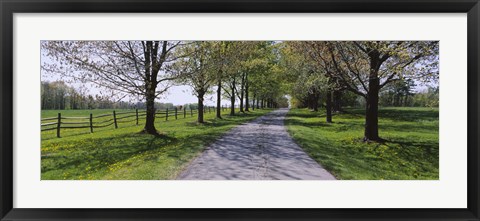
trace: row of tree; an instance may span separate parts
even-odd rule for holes
[[[318,109],[320,97],[324,100],[326,111],[326,122],[332,123],[332,111],[341,111],[342,100],[345,96],[350,102],[352,97],[362,97],[366,107],[364,141],[381,141],[378,131],[378,109],[380,102],[380,95],[384,95],[389,98],[382,101],[388,104],[398,106],[405,105],[411,102],[412,92],[416,82],[437,82],[439,76],[438,59],[439,41],[296,41],[294,42],[285,42],[282,46],[280,51],[282,60],[281,60],[289,92],[296,100],[314,110]]]
[[[385,87],[383,91],[380,92],[379,97],[379,102],[381,106],[411,107],[439,107],[439,87],[427,87],[427,89],[420,91],[414,91],[412,87],[414,86],[413,81],[399,81],[392,84],[388,87]]]
[[[235,112],[236,101],[239,100],[239,112],[247,112],[254,108],[273,107],[278,106],[280,103],[285,106],[285,100],[284,95],[279,89],[280,79],[275,79],[275,71],[276,59],[272,51],[274,47],[274,42],[253,42],[231,41],[196,41],[187,43],[177,51],[179,59],[173,64],[172,69],[174,73],[178,76],[177,83],[190,85],[193,90],[194,94],[198,99],[198,104],[199,112],[203,110],[204,96],[214,90],[217,97],[217,118],[222,118],[220,112],[222,97],[227,98],[230,102],[231,109],[229,114],[234,116]],[[203,115],[198,115],[198,122],[203,123]]]
[[[76,89],[62,81],[53,81],[55,82],[41,81],[41,106],[42,110],[50,110],[54,109],[58,110],[73,109],[123,109],[133,108],[131,103],[122,101],[114,101],[110,100],[108,96],[86,94],[86,93]]]
[[[94,95],[88,94],[69,85],[62,81],[53,81],[55,82],[41,81],[41,110],[66,110],[89,109],[145,109],[146,107],[145,102],[139,102],[117,101],[113,100],[108,96],[102,96],[98,94]],[[172,103],[154,102],[155,109],[160,110],[168,109],[172,110],[177,107]],[[198,105],[194,103],[192,104],[187,104],[181,105],[182,108],[193,109],[197,109]]]
[[[429,86],[422,90],[415,90],[411,87],[407,86],[403,81],[398,81],[398,82],[383,88],[379,94],[379,106],[388,107],[439,107],[439,86]],[[366,107],[366,102],[364,98],[348,91],[334,91],[332,98],[332,112],[344,112],[343,107],[347,107],[362,108]],[[326,108],[326,97],[318,95],[318,100],[313,101],[311,96],[307,96],[293,97],[291,100],[292,107],[299,108],[309,108],[313,111],[316,111],[320,108]]]
[[[203,113],[205,94],[216,93],[217,97],[217,110],[221,110],[223,97],[230,100],[230,114],[234,116],[237,105],[240,112],[246,112],[256,108],[289,106],[282,85],[282,78],[279,72],[277,47],[275,42],[226,41],[43,41],[42,46],[42,56],[49,59],[42,59],[42,68],[43,74],[60,76],[67,81],[78,82],[88,82],[104,90],[114,91],[121,96],[135,97],[145,101],[146,111],[146,122],[143,131],[150,134],[158,134],[155,125],[155,99],[166,92],[173,85],[189,85],[197,98],[199,111],[198,122],[204,123]],[[221,118],[221,111],[217,111],[217,118]]]

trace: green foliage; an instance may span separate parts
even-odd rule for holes
[[[423,107],[439,107],[439,87],[427,87],[427,89],[420,91],[413,91],[412,81],[398,81],[394,83],[384,88],[384,89],[379,95],[379,102],[381,106],[400,106]]]
[[[402,79],[391,83],[391,84],[385,86],[379,95],[380,99],[379,104],[382,106],[411,106],[411,98],[415,94],[413,90],[416,85],[414,81],[410,79]]]
[[[412,106],[423,107],[439,107],[439,88],[437,87],[428,87],[428,89],[417,93],[413,96],[412,101]]]
[[[285,42],[279,46],[280,56],[279,65],[281,69],[281,73],[289,93],[295,100],[295,106],[304,107],[307,100],[313,96],[318,99],[319,94],[326,91],[327,87],[329,87],[328,80],[325,74],[325,69],[319,66],[318,63],[308,57],[307,54],[298,47],[299,43],[297,42]]]
[[[380,179],[393,180],[439,180],[439,124],[438,109],[426,108],[382,108],[379,112],[379,126],[381,130],[381,136],[387,140],[385,143],[364,143],[361,136],[364,126],[364,110],[354,109],[347,109],[348,113],[336,115],[333,124],[324,123],[323,117],[324,113],[312,112],[305,109],[293,109],[288,113],[286,123],[289,132],[296,142],[314,159],[340,179],[351,180],[376,180]]]
[[[180,58],[172,65],[172,69],[177,73],[178,78],[176,79],[179,83],[188,85],[192,88],[195,95],[203,98],[203,95],[213,86],[214,82],[217,78],[217,73],[222,64],[220,61],[219,54],[220,50],[218,42],[204,41],[193,41],[191,42],[186,42],[185,45],[176,51],[179,55]],[[187,56],[181,56],[183,55],[189,55]]]

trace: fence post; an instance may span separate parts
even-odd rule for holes
[[[139,115],[138,114],[138,109],[136,109],[136,125],[138,126]]]
[[[175,118],[177,121],[177,107],[175,107]]]
[[[92,134],[93,132],[93,115],[94,114],[90,113],[90,130]]]
[[[61,120],[61,113],[58,113],[57,129],[57,138],[60,138],[60,134]]]
[[[209,105],[208,108],[209,113],[211,113],[211,107]]]
[[[193,117],[193,109],[191,107],[190,111],[191,109],[191,117]]]
[[[166,108],[166,121],[168,121],[168,108]]]
[[[183,108],[184,112],[184,118],[186,118],[186,108]]]
[[[113,115],[115,128],[116,130],[118,127],[117,122],[116,113],[117,112],[113,111]]]

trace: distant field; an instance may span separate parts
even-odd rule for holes
[[[135,126],[135,122],[120,124],[118,130],[111,126],[103,128],[95,129],[94,133],[90,133],[89,129],[62,129],[62,138],[55,138],[55,131],[42,132],[41,153],[42,180],[80,180],[84,179],[103,180],[113,179],[118,180],[159,180],[175,178],[180,171],[211,142],[236,125],[253,119],[271,111],[264,108],[264,110],[257,110],[244,114],[238,114],[232,117],[228,116],[229,111],[222,112],[223,120],[217,120],[213,111],[205,115],[206,124],[200,125],[196,123],[196,116],[184,118],[179,116],[177,120],[171,119],[167,121],[161,118],[156,118],[156,128],[165,136],[159,137],[138,133],[142,130],[144,121],[140,121],[138,126]],[[62,111],[62,116],[84,116],[109,113],[113,110],[68,110]],[[57,110],[42,111],[42,118],[57,116]]]
[[[438,108],[407,108],[381,108],[379,112],[379,135],[388,141],[382,144],[374,143],[366,143],[362,141],[364,125],[364,110],[356,109],[349,109],[347,113],[334,115],[332,124],[325,123],[325,112],[312,112],[306,109],[293,109],[288,113],[286,123],[289,132],[297,143],[314,159],[340,179],[355,180],[375,180],[379,179],[400,180],[435,180],[439,179],[439,113]]]

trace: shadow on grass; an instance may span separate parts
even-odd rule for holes
[[[198,123],[195,118],[193,121],[185,122],[185,126],[201,126],[209,128],[212,127],[220,127],[233,124],[238,121],[251,118],[252,120],[257,117],[260,117],[262,114],[258,112],[247,112],[245,113],[237,113],[234,115],[226,115],[222,116],[222,119],[215,118],[213,119],[206,119],[204,123]]]
[[[389,107],[384,108],[380,108],[378,112],[380,118],[387,119],[395,121],[405,121],[412,122],[421,120],[424,121],[438,121],[439,117],[439,113],[437,109],[417,108],[408,108],[401,107],[397,108]],[[363,109],[351,108],[346,111],[346,113],[342,114],[342,118],[350,119],[359,118],[365,118],[365,110]]]
[[[412,109],[412,110],[403,109],[399,110],[389,109],[385,109],[387,110],[379,110],[379,116],[382,118],[387,118],[396,121],[420,121],[418,120],[427,121],[438,121],[439,117],[439,112],[437,111],[429,111]]]
[[[423,154],[429,156],[438,156],[439,152],[439,147],[437,143],[427,142],[429,141],[405,140],[402,141],[398,140],[386,140],[384,144],[386,146],[390,148],[394,148],[398,150],[398,152],[409,158],[416,158],[418,154]],[[417,149],[416,152],[410,150],[408,149],[412,149],[413,148]]]
[[[212,127],[219,127],[231,124],[232,120],[227,118],[225,118],[221,119],[207,120],[203,123],[199,123],[196,121],[191,122],[187,122],[186,121],[185,126],[193,127],[197,126]]]
[[[127,136],[108,138],[103,138],[87,139],[87,141],[81,142],[74,142],[68,143],[69,147],[55,152],[51,154],[47,154],[48,157],[42,156],[42,173],[54,170],[63,170],[67,168],[71,168],[80,173],[80,169],[97,170],[113,163],[125,160],[135,155],[162,148],[164,146],[177,142],[177,139],[170,137],[166,135],[158,136],[143,134],[133,134]]]
[[[307,110],[292,109],[286,121],[290,133],[297,143],[313,158],[341,179],[369,180],[374,179],[406,180],[427,179],[438,179],[439,152],[438,139],[438,111],[426,109],[420,110],[416,109],[406,110],[400,108],[396,109],[384,109],[380,114],[380,136],[385,132],[385,140],[381,142],[365,142],[361,139],[364,129],[364,111],[360,109],[349,109],[347,113],[340,114],[334,119],[334,123],[324,127],[318,125],[322,119],[312,119],[312,117],[319,117],[319,114],[315,115]],[[415,121],[426,121],[421,123]]]
[[[419,132],[423,131],[432,132],[436,131],[438,134],[438,124],[429,124],[431,125],[425,124],[427,125],[422,124],[418,124],[414,126],[410,124],[395,124],[397,125],[389,124],[380,124],[379,127],[380,132],[383,130],[389,131],[404,132]]]
[[[218,137],[219,132],[210,134],[198,134],[190,136],[186,139],[178,139],[174,137],[165,135],[159,136],[140,134],[134,134],[126,136],[111,138],[101,138],[91,139],[84,142],[71,143],[66,145],[73,145],[66,149],[56,151],[52,153],[46,153],[42,157],[42,179],[81,179],[86,177],[91,173],[106,174],[110,168],[115,168],[115,163],[123,163],[122,167],[127,166],[132,163],[129,159],[141,158],[139,162],[154,161],[160,157],[182,161],[183,158],[196,152],[206,143],[214,141]],[[103,176],[97,174],[96,180]]]
[[[322,121],[313,121],[306,122],[301,120],[295,119],[287,119],[287,124],[291,125],[309,127],[332,127],[335,122],[333,123],[329,123]]]

